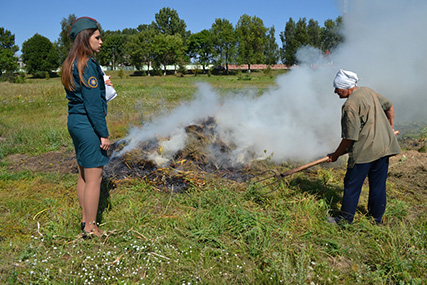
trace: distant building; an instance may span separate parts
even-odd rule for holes
[[[264,70],[268,68],[269,67],[274,70],[285,70],[290,69],[290,67],[284,64],[276,64],[272,65],[260,64],[251,64],[250,67],[251,70]],[[229,64],[228,66],[229,70],[248,70],[248,65],[246,64],[237,65],[233,64]]]
[[[292,68],[288,65],[282,64],[267,65],[265,64],[250,64],[251,70],[264,70],[269,67],[274,70],[287,70]],[[248,70],[248,65],[246,64],[236,65],[238,64],[229,64],[228,66],[229,70]],[[202,65],[198,64],[189,64],[184,67],[188,71],[197,69],[202,71]],[[127,70],[136,70],[135,66],[120,66],[113,69],[116,70],[120,69]],[[153,70],[153,65],[148,65],[142,65],[141,71]],[[167,65],[165,69],[169,71],[173,70],[177,70],[178,65]],[[110,70],[113,68],[105,66],[101,68],[105,71]],[[214,67],[214,65],[210,64],[206,66],[206,70],[210,69]],[[164,70],[164,66],[162,64],[159,69]]]

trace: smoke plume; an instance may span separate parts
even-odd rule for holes
[[[334,93],[332,82],[336,73],[340,68],[356,72],[362,80],[357,85],[370,87],[391,100],[395,107],[397,122],[407,120],[423,121],[427,119],[425,108],[427,84],[427,46],[423,28],[427,26],[427,2],[398,0],[392,1],[379,1],[360,0],[349,3],[348,12],[343,17],[342,33],[346,41],[326,59],[318,50],[306,47],[300,50],[297,55],[301,64],[287,73],[276,78],[276,85],[270,88],[261,95],[248,91],[221,97],[208,85],[201,83],[193,101],[186,102],[166,116],[160,117],[140,128],[133,128],[125,140],[130,143],[117,155],[125,153],[137,147],[139,143],[157,136],[169,137],[168,141],[163,142],[161,154],[153,154],[152,159],[160,165],[167,163],[177,151],[185,147],[186,140],[185,127],[209,116],[216,118],[218,134],[225,143],[234,146],[231,161],[237,164],[242,164],[254,159],[263,159],[267,157],[278,163],[288,160],[313,160],[334,151],[340,140],[340,116],[341,106],[344,102]],[[212,154],[219,160],[223,160],[216,151],[212,148]]]
[[[427,39],[424,35],[427,24],[427,2],[420,0],[402,0],[380,1],[359,0],[350,2],[348,14],[344,15],[344,25],[343,34],[345,38],[345,43],[334,56],[334,66],[355,71],[362,79],[359,85],[369,86],[393,102],[395,109],[397,122],[412,121],[426,121],[427,115],[424,105],[427,98],[426,90],[427,84]]]

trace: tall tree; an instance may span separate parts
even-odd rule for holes
[[[167,65],[174,65],[178,63],[182,59],[184,55],[184,47],[182,39],[179,35],[173,35],[157,34],[154,39],[153,51],[154,57],[154,63],[156,67],[163,66],[163,72],[166,76]]]
[[[285,31],[280,33],[280,37],[282,42],[282,50],[281,48],[282,56],[282,61],[288,65],[298,64],[296,54],[299,48],[306,45],[310,44],[310,38],[308,33],[307,26],[306,18],[301,18],[295,23],[291,17],[285,26]]]
[[[321,46],[321,36],[320,38],[321,33],[321,29],[317,21],[310,19],[307,26],[308,41],[309,45],[310,45],[316,48],[320,48]]]
[[[343,37],[340,33],[340,28],[342,24],[342,17],[338,17],[335,22],[334,20],[329,19],[324,22],[324,26],[321,30],[321,49],[325,52],[329,51],[329,52],[334,50],[338,45],[344,41]]]
[[[190,33],[186,31],[186,24],[184,20],[180,19],[178,14],[176,10],[166,7],[161,9],[158,13],[155,14],[155,21],[152,22],[152,26],[156,32],[161,33],[165,35],[179,35],[182,39],[184,43],[190,34]]]
[[[137,34],[139,32],[138,29],[132,28],[126,28],[122,30],[121,33],[123,35],[128,35],[128,36]]]
[[[280,33],[280,38],[282,42],[281,55],[282,62],[290,66],[296,64],[296,56],[297,42],[295,38],[296,29],[296,25],[294,21],[291,16],[285,26],[285,30],[281,32]]]
[[[205,74],[206,70],[206,66],[212,62],[213,54],[213,46],[212,42],[211,33],[205,29],[200,32],[193,34],[188,38],[187,45],[187,51],[188,55],[202,65],[203,71]]]
[[[113,70],[119,65],[129,65],[129,56],[125,52],[125,44],[127,41],[128,35],[124,34],[120,31],[105,31],[102,36],[103,38],[103,42],[101,52],[95,56],[97,60],[101,65],[107,66],[111,66]]]
[[[149,30],[154,30],[155,28],[154,29],[154,24],[149,25],[145,24],[141,24],[137,27],[137,31],[139,32]]]
[[[219,19],[218,17],[212,25],[211,30],[211,34],[214,52],[217,57],[217,63],[221,65],[225,63],[226,69],[228,75],[228,64],[230,63],[236,52],[236,46],[237,40],[235,31],[233,25],[229,21],[225,19]]]
[[[306,18],[300,18],[296,24],[295,37],[296,42],[297,40],[297,48],[308,45],[309,43],[309,36],[307,28],[307,23]]]
[[[267,34],[267,39],[264,53],[265,57],[265,63],[268,65],[272,65],[278,63],[279,57],[280,57],[278,45],[276,42],[275,33],[275,29],[276,28],[272,27],[268,29]]]
[[[236,30],[238,41],[238,61],[244,64],[248,64],[248,72],[250,72],[250,68],[251,64],[263,63],[265,59],[264,52],[267,40],[266,33],[267,30],[263,23],[261,19],[255,16],[251,17],[245,14],[240,17],[240,18],[236,26]]]
[[[2,78],[5,73],[10,78],[17,69],[18,69],[17,58],[15,54],[19,49],[17,45],[15,45],[15,36],[11,32],[7,30],[0,26],[0,75]]]
[[[137,70],[141,70],[144,64],[147,64],[148,76],[150,73],[150,63],[154,58],[153,53],[155,32],[151,29],[141,29],[141,31],[134,35],[131,35],[125,45],[126,52],[129,56],[129,60],[130,64],[136,66]]]
[[[56,49],[49,39],[45,37],[38,34],[35,35],[23,43],[22,52],[22,57],[23,61],[26,65],[26,69],[28,73],[34,76],[39,77],[43,77],[47,74],[54,72],[59,66],[59,57]]]
[[[69,32],[72,24],[77,18],[74,14],[70,14],[67,18],[63,18],[61,22],[61,31],[58,39],[56,43],[59,57],[61,63],[64,61],[67,56],[72,43],[71,39],[69,36]]]

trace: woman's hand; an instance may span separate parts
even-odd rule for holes
[[[100,147],[104,150],[109,150],[111,145],[111,144],[108,138],[101,138],[101,143]]]
[[[110,86],[114,86],[113,85],[110,79],[110,76],[106,75],[104,75],[104,80],[106,85]]]

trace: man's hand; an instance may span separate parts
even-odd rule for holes
[[[330,158],[329,159],[327,162],[335,162],[339,157],[339,155],[336,155],[336,152],[326,155]]]
[[[338,147],[335,152],[327,155],[328,156],[331,158],[327,161],[330,162],[335,162],[339,157],[340,156],[346,153],[347,153],[348,148],[352,145],[354,141],[346,139],[342,139]]]
[[[386,116],[394,132],[394,123],[395,113],[394,108],[392,105],[391,108],[389,110],[385,111]]]

